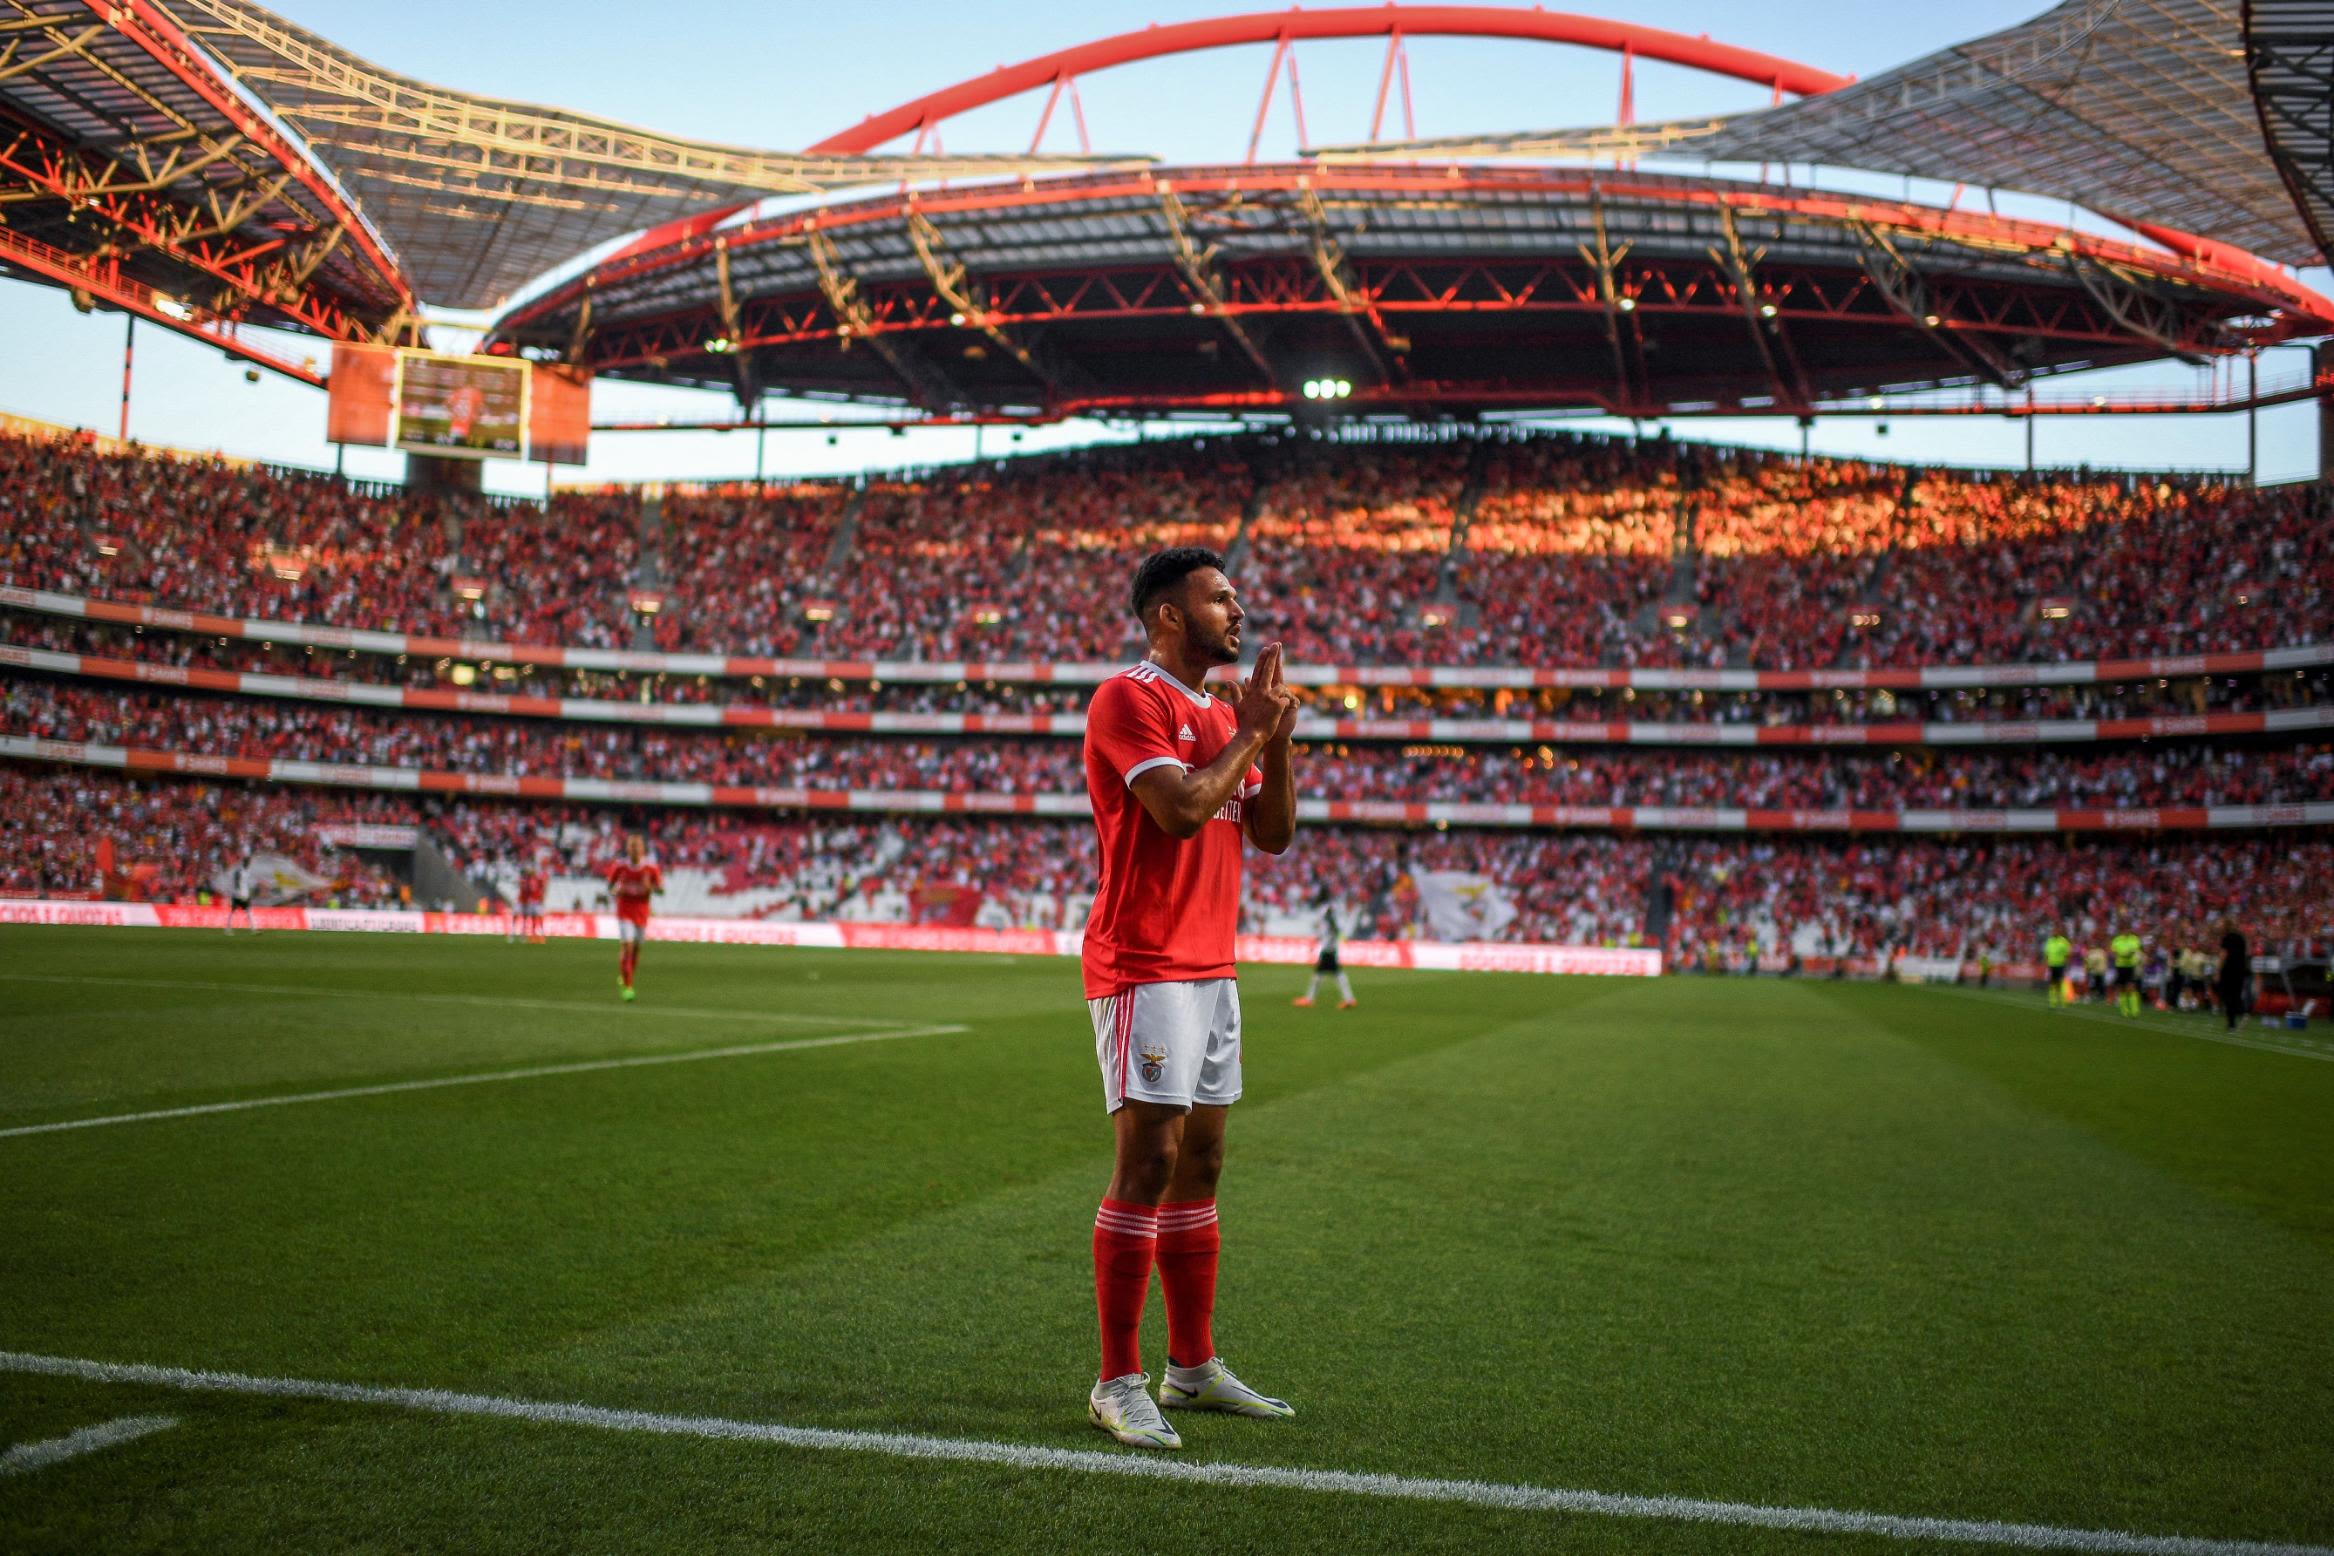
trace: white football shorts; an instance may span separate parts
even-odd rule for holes
[[[634,944],[644,942],[647,925],[643,923],[626,919],[618,919],[619,938],[621,942]]]
[[[1195,1104],[1230,1105],[1242,1095],[1240,1007],[1236,979],[1225,978],[1201,981],[1141,984],[1111,996],[1088,1000],[1104,1087],[1106,1112],[1115,1113],[1128,1098],[1187,1109]]]

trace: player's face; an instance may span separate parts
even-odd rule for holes
[[[626,854],[629,861],[635,864],[640,863],[644,856],[645,848],[644,841],[636,837],[628,840],[626,847]]]
[[[1217,568],[1202,568],[1187,576],[1183,610],[1186,641],[1194,653],[1221,665],[1238,662],[1244,615],[1227,576]]]

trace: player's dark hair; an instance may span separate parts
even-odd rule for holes
[[[1147,625],[1150,611],[1162,598],[1179,587],[1190,574],[1203,568],[1224,569],[1226,559],[1214,550],[1197,546],[1183,546],[1162,550],[1147,557],[1137,569],[1130,591],[1130,607],[1134,615]]]

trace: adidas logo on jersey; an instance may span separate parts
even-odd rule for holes
[[[1179,740],[1186,742],[1196,742],[1197,738],[1191,726],[1186,722],[1180,727]]]

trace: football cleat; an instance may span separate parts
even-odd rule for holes
[[[1089,1418],[1092,1424],[1125,1445],[1154,1449],[1180,1449],[1181,1438],[1159,1413],[1159,1407],[1147,1392],[1148,1374],[1136,1373],[1098,1382],[1089,1395]]]
[[[1339,1004],[1338,1009],[1343,1010],[1357,1009],[1358,1001],[1354,999],[1344,999]]]
[[[1292,1005],[1299,1008],[1311,1008],[1316,1003],[1312,996],[1306,995],[1297,997],[1292,1000]]]
[[[1199,1367],[1183,1368],[1170,1364],[1163,1377],[1159,1403],[1164,1408],[1218,1411],[1259,1419],[1289,1419],[1297,1413],[1287,1402],[1265,1396],[1244,1384],[1216,1357]]]
[[[628,1003],[636,1000],[636,991],[632,986],[626,985],[621,987],[621,998]]]

